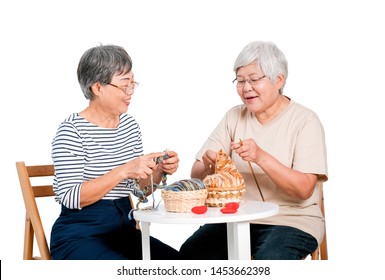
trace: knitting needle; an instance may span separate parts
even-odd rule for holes
[[[248,164],[252,173],[254,180],[258,188],[260,194],[263,201],[265,201],[265,200],[262,193],[258,182],[255,174],[250,161],[248,161]],[[243,142],[242,139],[238,139],[240,140],[240,145],[243,146]]]

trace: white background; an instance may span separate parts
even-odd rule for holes
[[[329,262],[267,262],[275,270],[270,279],[280,276],[291,278],[314,278],[339,275],[364,277],[377,274],[384,247],[383,213],[384,125],[384,88],[385,44],[383,39],[384,9],[380,8],[381,1],[256,1],[235,0],[231,1],[108,1],[1,1],[0,8],[1,49],[0,53],[1,85],[1,184],[1,244],[0,250],[4,279],[14,279],[18,276],[30,275],[32,279],[45,275],[63,279],[80,274],[98,279],[115,279],[116,270],[122,263],[101,262],[100,266],[92,262],[53,262],[34,263],[21,261],[24,227],[24,207],[14,162],[22,160],[29,164],[50,164],[51,141],[60,122],[71,113],[80,111],[88,105],[77,83],[76,70],[79,59],[88,48],[101,44],[114,44],[123,46],[133,58],[135,78],[140,84],[133,97],[129,111],[141,124],[146,152],[162,151],[167,148],[178,152],[181,160],[179,171],[169,178],[169,182],[189,177],[195,154],[208,135],[229,108],[240,103],[233,84],[233,63],[241,50],[247,43],[256,40],[273,40],[284,52],[289,62],[289,74],[284,94],[315,111],[324,125],[328,150],[329,180],[325,185],[326,216],[329,252]],[[154,225],[151,229],[154,236],[178,249],[183,240],[193,232],[195,226]],[[58,214],[59,206],[53,203],[42,212],[48,238],[51,224]],[[231,265],[256,265],[249,262],[236,262]],[[197,268],[208,263],[195,262]],[[152,262],[146,265],[164,264],[161,262]],[[142,267],[144,262],[131,262]],[[212,262],[218,266],[225,263]]]

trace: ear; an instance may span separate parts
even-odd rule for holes
[[[101,92],[101,84],[98,82],[97,82],[93,84],[92,83],[91,90],[95,96],[99,96]]]
[[[286,77],[282,74],[281,74],[277,76],[277,80],[276,83],[280,90],[282,88],[285,83],[286,79]]]

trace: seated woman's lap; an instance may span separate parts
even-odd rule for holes
[[[316,249],[318,245],[316,239],[309,234],[292,227],[270,225],[250,224],[251,248],[251,256],[253,259],[268,260],[301,260]],[[181,245],[180,251],[183,255],[185,259],[214,259],[221,260],[228,259],[227,246],[227,229],[226,224],[209,224],[201,227]]]
[[[317,248],[318,244],[315,238],[311,235],[298,229],[292,227],[286,226],[251,224],[251,251],[253,259],[260,260],[301,260],[311,253]]]
[[[100,201],[92,205],[81,210],[73,210],[63,207],[61,215],[54,225],[52,231],[57,231],[53,239],[51,235],[51,254],[53,259],[83,259],[87,260],[100,259],[108,260],[127,259],[137,260],[142,259],[141,231],[136,228],[136,222],[128,217],[131,207],[128,198],[111,201]],[[151,255],[153,259],[180,259],[180,255],[178,251],[156,239],[151,236],[150,241]]]

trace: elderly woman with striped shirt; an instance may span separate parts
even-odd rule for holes
[[[134,79],[131,58],[122,47],[111,45],[102,45],[87,50],[80,59],[77,72],[80,86],[89,104],[82,112],[72,114],[61,123],[52,142],[52,156],[55,168],[54,188],[57,202],[61,204],[62,210],[52,229],[50,247],[52,259],[102,259],[106,260],[119,259],[141,259],[141,235],[134,221],[128,218],[131,207],[128,196],[135,191],[134,184],[138,180],[141,188],[149,185],[152,177],[154,182],[160,182],[163,173],[172,174],[177,170],[179,159],[177,153],[167,150],[168,158],[156,165],[154,158],[165,156],[164,152],[143,154],[142,137],[139,125],[133,117],[126,113],[137,83]],[[151,238],[151,258],[156,259],[179,259],[179,253],[169,246],[154,238]]]

